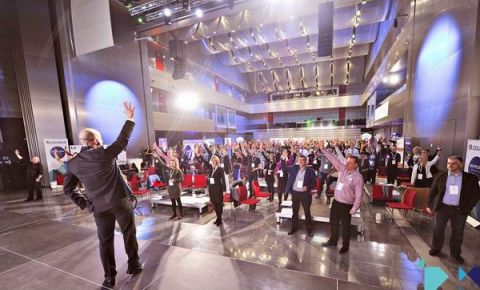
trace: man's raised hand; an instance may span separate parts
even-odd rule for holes
[[[128,120],[133,120],[135,108],[130,102],[123,102],[124,108],[124,112]]]

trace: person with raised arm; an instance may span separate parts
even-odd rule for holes
[[[357,170],[359,162],[358,157],[353,155],[348,156],[346,160],[346,164],[342,163],[334,154],[325,149],[324,142],[320,140],[319,148],[332,164],[338,172],[338,178],[330,213],[330,222],[331,228],[329,240],[321,245],[325,247],[337,246],[340,230],[340,224],[342,227],[342,247],[339,251],[340,255],[349,251],[351,218],[359,208],[361,203],[364,186],[364,182],[361,173]]]
[[[102,137],[99,131],[89,128],[81,130],[79,134],[80,143],[84,146],[79,154],[67,162],[67,171],[64,184],[64,194],[68,196],[82,209],[88,208],[94,215],[99,241],[100,253],[105,279],[103,283],[103,287],[112,288],[115,284],[116,270],[114,242],[115,221],[119,224],[123,237],[128,260],[127,274],[137,275],[143,270],[139,260],[135,222],[133,208],[128,198],[132,191],[127,185],[117,164],[116,157],[125,149],[132,134],[135,124],[133,120],[135,109],[130,103],[124,102],[124,112],[126,116],[126,120],[120,133],[115,142],[104,149]],[[85,189],[85,194],[81,193],[77,188],[80,181]]]

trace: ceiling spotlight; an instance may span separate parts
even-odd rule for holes
[[[203,11],[199,8],[198,7],[195,11],[195,14],[197,18],[199,18],[203,17]]]
[[[145,22],[145,16],[139,16],[138,18],[137,16],[137,20],[136,18],[138,24],[144,24]]]
[[[166,17],[170,17],[172,14],[172,13],[171,9],[167,8],[164,9],[164,14]]]

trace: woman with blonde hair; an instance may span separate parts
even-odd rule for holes
[[[438,153],[432,161],[428,161],[428,156],[422,153],[418,158],[418,162],[413,166],[411,178],[411,182],[415,187],[424,188],[430,188],[433,180],[433,176],[431,171],[431,167],[438,162],[440,157]]]
[[[169,163],[169,167],[162,163],[163,166],[166,167],[167,174],[166,174],[168,185],[167,190],[172,203],[173,214],[170,218],[170,220],[177,218],[179,220],[183,218],[183,209],[180,196],[182,192],[182,188],[181,183],[183,180],[183,174],[179,167],[179,163],[177,158],[172,158]],[[179,214],[177,217],[177,204],[179,210]]]
[[[208,190],[210,199],[213,204],[217,218],[214,224],[218,226],[222,225],[223,203],[223,194],[226,190],[225,174],[223,169],[220,165],[220,161],[219,157],[214,155],[211,159],[210,163],[206,163],[206,166],[208,166]]]

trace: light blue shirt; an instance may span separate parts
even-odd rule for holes
[[[453,173],[449,172],[448,173],[447,181],[446,183],[445,194],[442,201],[445,205],[455,206],[459,206],[460,200],[460,194],[462,186],[462,172],[459,173],[455,175]],[[451,194],[450,190],[451,186],[457,186],[458,188],[457,194]]]
[[[296,176],[295,182],[293,185],[293,190],[299,192],[303,192],[303,188],[304,180],[306,169],[299,168],[299,170]],[[302,186],[297,186],[299,181],[301,182]]]

